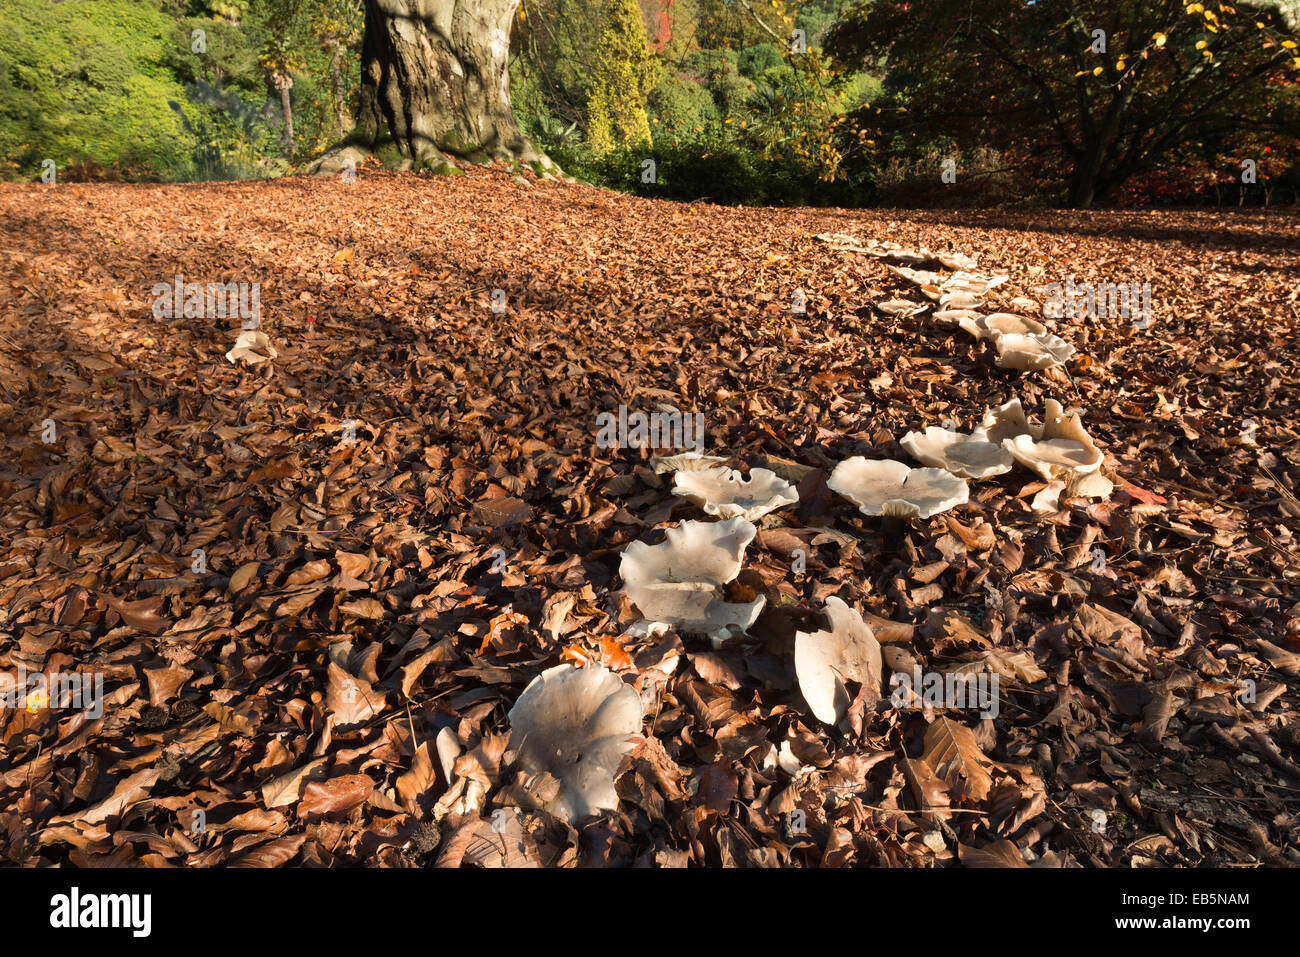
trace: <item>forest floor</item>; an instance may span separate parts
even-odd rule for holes
[[[668,865],[1113,866],[1300,864],[1300,390],[1300,217],[1293,211],[951,212],[748,209],[672,204],[548,181],[524,187],[491,170],[459,178],[363,173],[355,184],[307,179],[213,185],[0,185],[0,669],[103,677],[102,714],[11,698],[0,714],[0,848],[11,863],[378,866],[635,863]],[[704,413],[707,452],[797,478],[800,502],[760,519],[737,588],[768,600],[750,634],[718,649],[692,635],[637,637],[618,571],[621,550],[672,522],[707,517],[648,466],[650,451],[598,448],[596,415],[619,407]],[[913,461],[897,444],[906,432],[950,420],[963,431],[1015,396],[1037,420],[1048,397],[1079,410],[1116,487],[1108,502],[1071,498],[1034,510],[1043,482],[1021,468],[971,485],[970,502],[916,524],[867,517],[826,487],[828,471],[850,455]],[[967,252],[1010,279],[989,297],[994,309],[1052,282],[1151,282],[1155,311],[1145,330],[1123,318],[1059,319],[1054,330],[1078,350],[1063,370],[1023,374],[995,367],[989,347],[923,316],[891,319],[872,304],[914,291],[875,258],[814,239],[827,232]],[[617,812],[571,825],[540,810],[543,799],[507,749],[510,706],[545,667],[584,660],[615,669],[647,702],[642,738],[619,767]],[[838,727],[816,720],[795,683],[791,647],[832,594],[898,626],[876,628],[898,660],[1001,677],[997,717],[971,710],[857,706]],[[227,362],[240,318],[154,318],[155,283],[257,282],[273,363]]]

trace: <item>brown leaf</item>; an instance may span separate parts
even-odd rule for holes
[[[987,759],[979,747],[972,730],[944,716],[939,716],[925,733],[922,757],[948,785],[953,796],[959,800],[965,799],[980,801],[986,797],[993,782],[987,768]]]
[[[505,528],[523,523],[531,517],[531,508],[521,499],[507,497],[503,498],[487,498],[474,503],[474,512],[478,519],[493,528]]]
[[[350,675],[334,661],[330,661],[328,668],[328,685],[325,703],[326,711],[333,716],[337,727],[344,728],[359,724],[382,712],[385,702],[383,694],[361,678]]]
[[[365,802],[373,790],[374,782],[369,776],[362,774],[352,774],[307,783],[297,808],[298,814],[308,819],[344,813]]]
[[[262,800],[266,808],[272,809],[295,803],[299,800],[307,782],[324,776],[328,758],[318,758],[273,779],[264,784],[261,789]]]
[[[96,824],[119,816],[132,806],[147,797],[162,772],[158,767],[146,767],[119,781],[113,790],[112,794],[83,811],[60,815],[49,819],[48,823],[54,825],[75,822],[86,824]]]
[[[1025,868],[1029,867],[1015,844],[1009,840],[999,839],[979,847],[973,847],[958,843],[959,859],[964,866],[976,868]]]

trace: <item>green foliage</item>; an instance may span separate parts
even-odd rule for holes
[[[45,158],[53,159],[61,170],[138,178],[205,179],[277,175],[289,169],[292,155],[322,148],[341,136],[359,79],[360,0],[188,0],[9,0],[0,7],[0,30],[7,40],[0,50],[0,148],[6,176],[35,176]],[[277,73],[290,76],[294,135],[292,144],[279,143],[283,112],[273,80]]]
[[[604,106],[594,94],[594,66],[585,67],[581,52],[558,42],[576,29],[552,18],[567,11],[566,0],[552,0],[527,7],[528,20],[516,37],[512,95],[517,113],[536,142],[570,174],[613,188],[688,200],[704,197],[726,203],[817,204],[864,200],[869,192],[870,169],[847,175],[840,141],[845,113],[878,95],[879,81],[866,74],[838,74],[813,46],[807,55],[789,53],[772,33],[790,30],[803,8],[787,7],[777,0],[751,0],[750,7],[701,0],[695,5],[648,0],[641,6],[657,52],[651,63],[659,77],[646,99],[650,142],[611,143],[599,115]],[[580,85],[588,89],[587,112],[572,112],[568,93]],[[641,183],[642,162],[652,157],[658,165],[658,184]],[[835,0],[821,10],[844,5]]]
[[[718,113],[724,118],[745,113],[749,102],[756,88],[754,83],[739,72],[739,54],[735,50],[720,49],[697,51],[687,58],[685,66],[688,72],[711,93]]]
[[[773,73],[787,75],[793,72],[786,63],[783,53],[770,43],[761,43],[741,50],[737,58],[737,66],[740,74],[752,80],[769,79]]]
[[[664,77],[651,93],[649,100],[651,127],[656,141],[660,141],[665,136],[687,136],[713,126],[721,119],[713,96],[707,87],[675,75]]]
[[[663,171],[656,195],[746,203],[826,202],[829,195],[860,196],[863,177],[842,176],[835,146],[843,112],[878,92],[869,74],[832,77],[817,56],[815,34],[844,0],[786,4],[783,0],[609,0],[526,0],[512,33],[511,96],[521,127],[566,170],[595,182],[644,192],[639,163],[653,154]],[[78,159],[115,175],[173,179],[232,179],[277,175],[346,135],[350,128],[360,79],[361,0],[14,0],[0,9],[0,24],[13,39],[0,52],[0,139],[10,175],[35,176],[44,157],[55,158],[62,170]],[[798,23],[815,47],[806,62],[789,53],[782,39]],[[292,119],[293,139],[285,137],[287,116]]]
[[[9,175],[35,176],[44,158],[53,159],[61,169],[81,161],[118,166],[137,175],[181,175],[192,143],[167,102],[184,96],[179,81],[161,64],[173,31],[171,21],[152,5],[129,0],[9,0],[0,7],[0,32],[6,39],[0,50],[0,152]]]
[[[647,145],[650,141],[650,131],[645,106],[646,96],[652,84],[653,74],[641,12],[636,0],[609,0],[606,24],[598,42],[596,60],[587,107],[589,141],[596,152],[607,152],[618,147]]]

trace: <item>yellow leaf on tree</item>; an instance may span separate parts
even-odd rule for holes
[[[1168,39],[1164,33],[1156,33],[1154,36],[1155,43],[1157,47],[1163,47]]]

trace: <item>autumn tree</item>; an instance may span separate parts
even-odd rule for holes
[[[1009,4],[992,0],[877,0],[855,7],[833,30],[827,42],[832,51],[853,64],[885,64],[888,102],[872,106],[881,119],[879,140],[897,145],[942,137],[965,149],[994,145],[1018,168],[1040,180],[1061,182],[1060,196],[1070,205],[1084,207],[1105,199],[1134,174],[1150,169],[1184,145],[1206,138],[1232,139],[1248,133],[1281,135],[1300,126],[1295,87],[1299,76],[1296,0],[1257,0],[1249,6],[1163,0],[1054,0]]]

